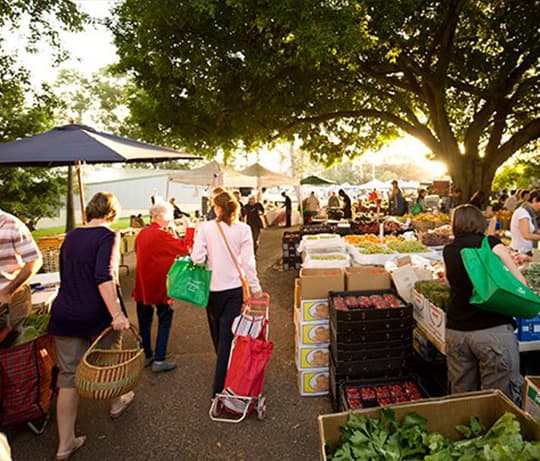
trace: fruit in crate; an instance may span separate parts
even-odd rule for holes
[[[336,310],[340,310],[344,311],[348,310],[343,297],[339,296],[336,296],[331,299],[333,299],[333,303]]]
[[[392,250],[396,251],[400,253],[421,253],[429,251],[427,247],[423,244],[417,241],[404,241],[402,242],[394,241],[388,243],[388,247]]]
[[[377,295],[373,295],[370,297],[373,307],[376,309],[388,309],[390,306],[388,302],[381,296]]]
[[[383,239],[383,243],[387,244],[391,242],[403,242],[404,240],[405,239],[401,236],[391,235],[385,235]]]
[[[391,249],[384,245],[368,242],[356,244],[354,246],[360,253],[365,254],[392,254],[393,252]]]
[[[433,304],[440,308],[444,310],[446,309],[450,302],[450,288],[446,284],[446,283],[440,280],[428,280],[426,281],[417,281],[415,284],[415,289]]]
[[[309,258],[314,261],[343,261],[347,260],[347,256],[344,254],[313,254],[315,255],[310,255]]]
[[[351,295],[345,297],[337,295],[332,298],[333,304],[336,310],[340,310],[344,311],[362,309],[378,309],[401,308],[406,307],[402,300],[395,295],[390,293],[386,293],[382,295],[369,295],[371,296],[361,295],[356,297]]]
[[[393,308],[404,307],[403,303],[398,297],[393,294],[388,293],[383,295],[383,299],[388,303],[389,307]]]
[[[454,240],[451,236],[429,231],[422,234],[421,241],[424,245],[429,246],[444,246],[452,242]]]
[[[384,222],[384,226],[383,224],[385,234],[386,233],[391,233],[398,232],[402,231],[402,224],[393,219]]]
[[[359,308],[364,309],[369,309],[372,305],[372,303],[369,297],[367,296],[359,296],[357,299],[357,304]]]
[[[427,222],[437,224],[447,223],[450,222],[450,216],[446,214],[442,213],[435,214],[433,213],[420,213],[413,217],[416,220],[422,222]]]
[[[358,235],[355,234],[351,235],[346,235],[344,238],[346,242],[354,245],[358,244],[362,244],[367,242],[376,243],[380,243],[379,237],[377,235],[370,233],[366,234]]]
[[[374,388],[369,386],[365,387],[362,387],[360,391],[361,395],[361,399],[366,402],[368,402],[376,400],[377,396]]]

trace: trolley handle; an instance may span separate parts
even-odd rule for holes
[[[263,293],[261,297],[256,299],[250,296],[247,301],[245,305],[252,306],[259,306],[268,307],[270,302],[270,296],[268,293],[264,292]]]

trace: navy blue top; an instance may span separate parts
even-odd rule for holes
[[[116,279],[115,275],[118,255],[118,240],[115,232],[105,227],[77,228],[67,234],[60,252],[60,276],[61,282],[58,295],[52,304],[50,321],[48,329],[51,334],[58,336],[81,337],[90,337],[98,335],[110,324],[112,319],[98,288],[101,283]]]

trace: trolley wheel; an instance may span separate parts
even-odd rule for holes
[[[267,406],[266,403],[266,399],[263,395],[258,399],[257,408],[257,418],[261,421],[265,419],[266,415]]]
[[[212,403],[212,411],[211,413],[213,417],[218,417],[221,413],[223,407],[223,403],[221,401],[218,397],[215,397],[215,401],[213,402]]]

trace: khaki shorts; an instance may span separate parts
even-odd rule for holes
[[[87,350],[89,349],[96,337],[86,338],[76,337],[54,336],[57,362],[59,370],[57,381],[58,388],[75,388],[74,378],[77,366],[78,366]],[[105,336],[100,343],[99,346],[106,349],[114,349],[120,346],[122,334],[118,332],[112,332]]]
[[[0,329],[9,326],[16,327],[26,319],[32,313],[31,292],[30,288],[26,283],[17,289],[12,295],[6,314],[0,318]],[[5,304],[1,304],[0,312],[4,311]]]

